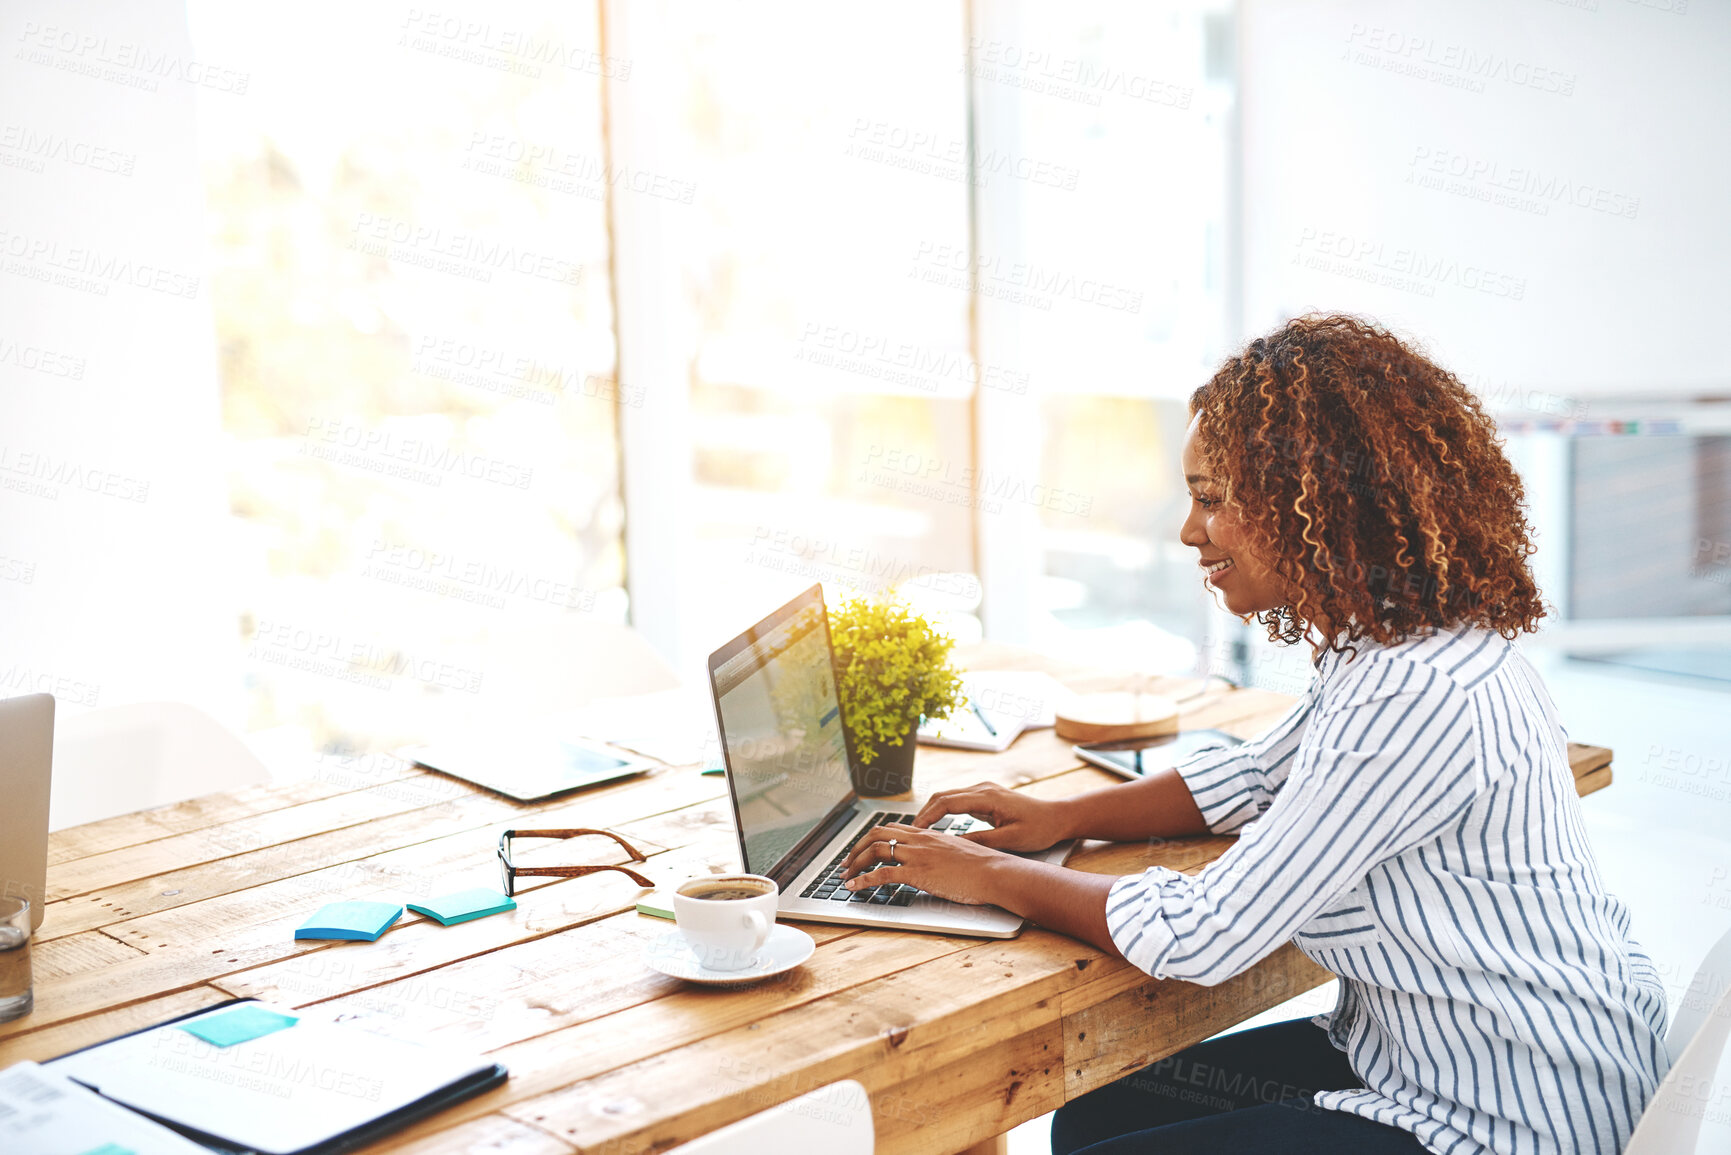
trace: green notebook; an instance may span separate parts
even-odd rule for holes
[[[675,919],[671,893],[658,889],[635,904],[636,911],[641,914],[671,920]]]

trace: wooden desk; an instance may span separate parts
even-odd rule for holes
[[[964,1149],[1328,980],[1290,944],[1236,979],[1212,988],[1154,979],[1084,944],[1035,928],[1004,942],[804,924],[820,945],[811,961],[781,979],[734,991],[692,988],[647,969],[639,955],[670,924],[632,911],[640,892],[618,873],[526,883],[514,913],[444,928],[410,914],[376,943],[294,942],[291,931],[322,902],[370,896],[398,901],[493,882],[497,833],[509,824],[610,826],[651,854],[646,873],[665,884],[738,863],[722,780],[675,768],[529,808],[388,760],[324,763],[310,780],[217,795],[63,831],[52,837],[48,913],[35,943],[36,1011],[0,1028],[0,1064],[44,1058],[237,995],[368,1009],[454,1045],[488,1051],[511,1070],[509,1083],[368,1149],[398,1152],[655,1152],[840,1078],[857,1078],[871,1091],[879,1152],[939,1153]],[[915,770],[921,792],[989,779],[1053,797],[1114,780],[1077,762],[1048,730],[995,755],[922,749]],[[1194,873],[1232,843],[1206,836],[1157,845],[1088,843],[1072,865],[1118,875],[1155,863]],[[1182,724],[1253,735],[1274,721],[1290,700],[1264,691],[1217,691],[1187,703]],[[1107,689],[1124,681],[987,647],[973,655],[977,668],[1043,667],[1080,689]],[[1575,745],[1570,754],[1583,795],[1610,783],[1610,750]]]

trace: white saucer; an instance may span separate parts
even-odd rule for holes
[[[815,950],[814,940],[805,932],[792,926],[776,924],[762,949],[754,957],[751,965],[741,970],[721,971],[710,969],[701,963],[678,930],[671,930],[651,942],[645,949],[644,960],[649,967],[673,977],[698,984],[728,986],[757,982],[783,973],[807,961]]]

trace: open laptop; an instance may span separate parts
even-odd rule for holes
[[[849,893],[839,881],[849,851],[872,826],[891,821],[911,822],[919,807],[905,802],[859,798],[852,790],[852,748],[841,719],[827,615],[820,586],[813,586],[710,656],[708,666],[729,787],[745,870],[775,879],[781,889],[780,913],[787,918],[1003,938],[1018,934],[1025,920],[996,906],[973,906],[939,899],[901,884]],[[956,816],[933,825],[955,835],[987,825],[969,816]],[[1026,857],[1061,864],[1075,847],[1068,842]]]
[[[50,791],[55,699],[50,694],[32,694],[0,700],[0,895],[25,898],[30,902],[32,931],[39,927],[44,915]]]

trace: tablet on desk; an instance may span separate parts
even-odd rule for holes
[[[1181,732],[1168,738],[1130,748],[1119,748],[1121,744],[1076,745],[1071,748],[1082,760],[1127,778],[1140,778],[1164,768],[1174,767],[1201,750],[1240,745],[1241,739],[1216,729],[1200,729]]]
[[[524,803],[537,801],[556,795],[642,773],[658,765],[654,760],[634,755],[590,740],[543,735],[525,735],[506,738],[442,743],[406,748],[397,753],[424,767],[470,782]]]

